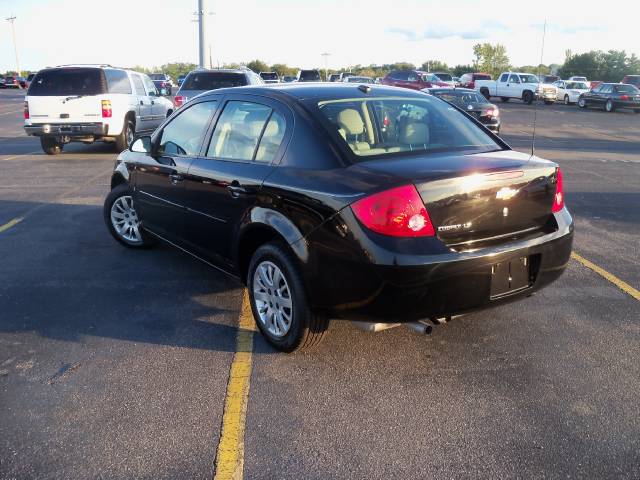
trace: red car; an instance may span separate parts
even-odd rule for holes
[[[17,89],[21,88],[19,77],[13,76],[7,76],[6,75],[4,85],[3,83],[3,88],[17,88]]]
[[[492,80],[491,74],[478,72],[476,73],[466,73],[460,77],[460,83],[462,88],[475,89],[475,81],[480,80]]]
[[[626,84],[630,84],[635,86],[640,89],[640,75],[628,75],[623,78],[623,79],[621,83]]]
[[[442,82],[436,75],[426,72],[414,70],[395,70],[397,71],[392,71],[383,78],[382,83],[384,85],[420,90],[427,88],[442,87],[451,87],[446,83]]]

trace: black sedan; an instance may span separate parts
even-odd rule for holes
[[[129,248],[147,248],[162,239],[246,283],[256,324],[273,347],[285,351],[311,346],[322,338],[330,318],[379,322],[416,322],[422,319],[439,319],[524,298],[560,277],[570,258],[574,223],[564,203],[561,171],[555,163],[513,151],[499,138],[447,103],[423,93],[386,87],[329,83],[262,86],[220,89],[197,96],[172,115],[151,136],[139,137],[117,160],[103,212],[106,225],[115,239]]]
[[[583,109],[591,106],[602,108],[608,112],[612,112],[618,109],[631,109],[636,113],[640,113],[640,90],[635,86],[630,84],[612,83],[602,83],[592,90],[581,94],[578,100],[578,106]]]
[[[499,133],[501,124],[499,107],[487,101],[485,97],[474,90],[461,88],[433,88],[431,89],[424,89],[423,92],[436,96],[456,106],[481,122],[486,127],[496,133]]]

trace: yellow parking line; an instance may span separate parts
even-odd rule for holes
[[[600,267],[576,253],[572,252],[571,257],[576,260],[586,267],[597,273],[607,280],[632,297],[640,301],[640,291],[639,291],[619,278]]]
[[[236,336],[236,349],[231,366],[227,387],[221,434],[216,454],[214,480],[243,479],[244,453],[244,440],[246,413],[249,393],[252,364],[253,337],[255,329],[255,325],[249,301],[247,290],[244,290],[241,311],[239,321],[239,329]]]
[[[22,217],[18,217],[11,220],[5,224],[1,226],[0,227],[0,233],[1,233],[9,229],[22,221],[23,219]]]

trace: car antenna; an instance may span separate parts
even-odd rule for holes
[[[546,17],[545,19],[543,30],[541,52],[540,62],[538,68],[538,85],[537,92],[539,96],[541,92],[541,83],[540,79],[541,71],[541,66],[543,61],[545,42],[547,23]],[[533,130],[532,138],[531,155],[530,159],[534,156],[535,152],[536,129],[537,117],[538,99],[535,99],[534,109]]]

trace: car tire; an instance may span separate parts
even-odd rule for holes
[[[40,139],[41,146],[44,152],[48,155],[57,155],[61,153],[63,149],[63,144],[57,141],[55,137],[51,137],[41,136]]]
[[[525,104],[530,105],[533,101],[533,96],[532,92],[528,91],[524,91],[523,94],[522,99]]]
[[[135,133],[135,126],[132,120],[128,116],[125,120],[123,128],[121,134],[116,137],[115,145],[118,153],[128,149],[134,137]]]
[[[582,109],[588,108],[586,102],[584,98],[579,98],[578,103],[578,107]]]
[[[605,104],[605,111],[609,113],[613,112],[615,111],[615,107],[611,99],[609,99]]]
[[[157,244],[158,240],[143,229],[135,211],[131,190],[128,184],[122,183],[112,189],[110,193],[106,197],[103,208],[103,217],[109,231],[116,240],[123,245],[130,248],[148,248]]]
[[[510,99],[509,97],[501,97],[501,101],[504,103],[508,103]]]
[[[564,100],[564,104],[566,105],[570,105],[571,103],[568,95],[565,95]]]
[[[293,257],[282,243],[272,242],[260,246],[253,255],[248,269],[247,284],[252,312],[257,326],[269,344],[278,350],[288,352],[310,348],[318,344],[322,339],[328,327],[329,319],[312,311],[309,305],[302,277]]]
[[[485,87],[484,87],[480,89],[480,93],[488,100],[490,99],[490,95],[489,90]]]

